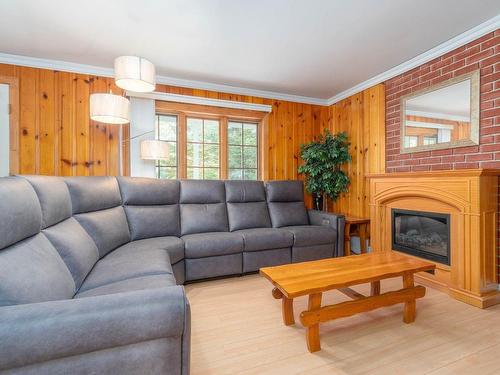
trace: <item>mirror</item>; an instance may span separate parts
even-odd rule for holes
[[[401,98],[401,153],[407,153],[421,151],[460,147],[479,144],[479,70],[469,73],[405,96]]]

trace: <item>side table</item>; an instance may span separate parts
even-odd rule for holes
[[[351,255],[351,249],[350,240],[353,235],[359,236],[360,240],[360,251],[362,254],[367,252],[366,245],[366,240],[370,238],[369,230],[370,222],[370,218],[363,218],[351,216],[345,216],[345,232],[344,236],[345,242],[345,255]]]

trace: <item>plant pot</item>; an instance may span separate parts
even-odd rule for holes
[[[323,195],[319,194],[314,194],[312,195],[313,199],[313,207],[314,209],[319,211],[323,211]]]

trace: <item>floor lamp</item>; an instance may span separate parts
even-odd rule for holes
[[[115,84],[122,89],[135,92],[151,92],[155,90],[156,78],[155,67],[151,62],[141,57],[135,56],[119,56],[114,62]],[[90,118],[95,121],[108,124],[115,124],[120,125],[119,132],[119,174],[123,176],[123,150],[122,152],[123,138],[122,125],[130,122],[130,101],[125,97],[119,95],[115,95],[111,93],[99,93],[91,94],[90,99]],[[164,145],[156,144],[157,145],[150,144],[148,147],[159,155],[167,149]]]

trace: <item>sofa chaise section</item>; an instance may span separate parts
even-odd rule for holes
[[[131,248],[127,221],[121,220],[121,199],[115,178],[73,178],[66,180],[57,177],[27,176],[0,179],[0,338],[0,372],[16,374],[109,373],[131,374],[142,373],[164,373],[185,375],[189,373],[190,311],[183,288],[175,285],[168,253],[143,254],[142,264],[138,261],[140,252]],[[85,290],[91,279],[96,284]],[[154,276],[147,267],[156,267]],[[115,260],[106,266],[106,258]]]

